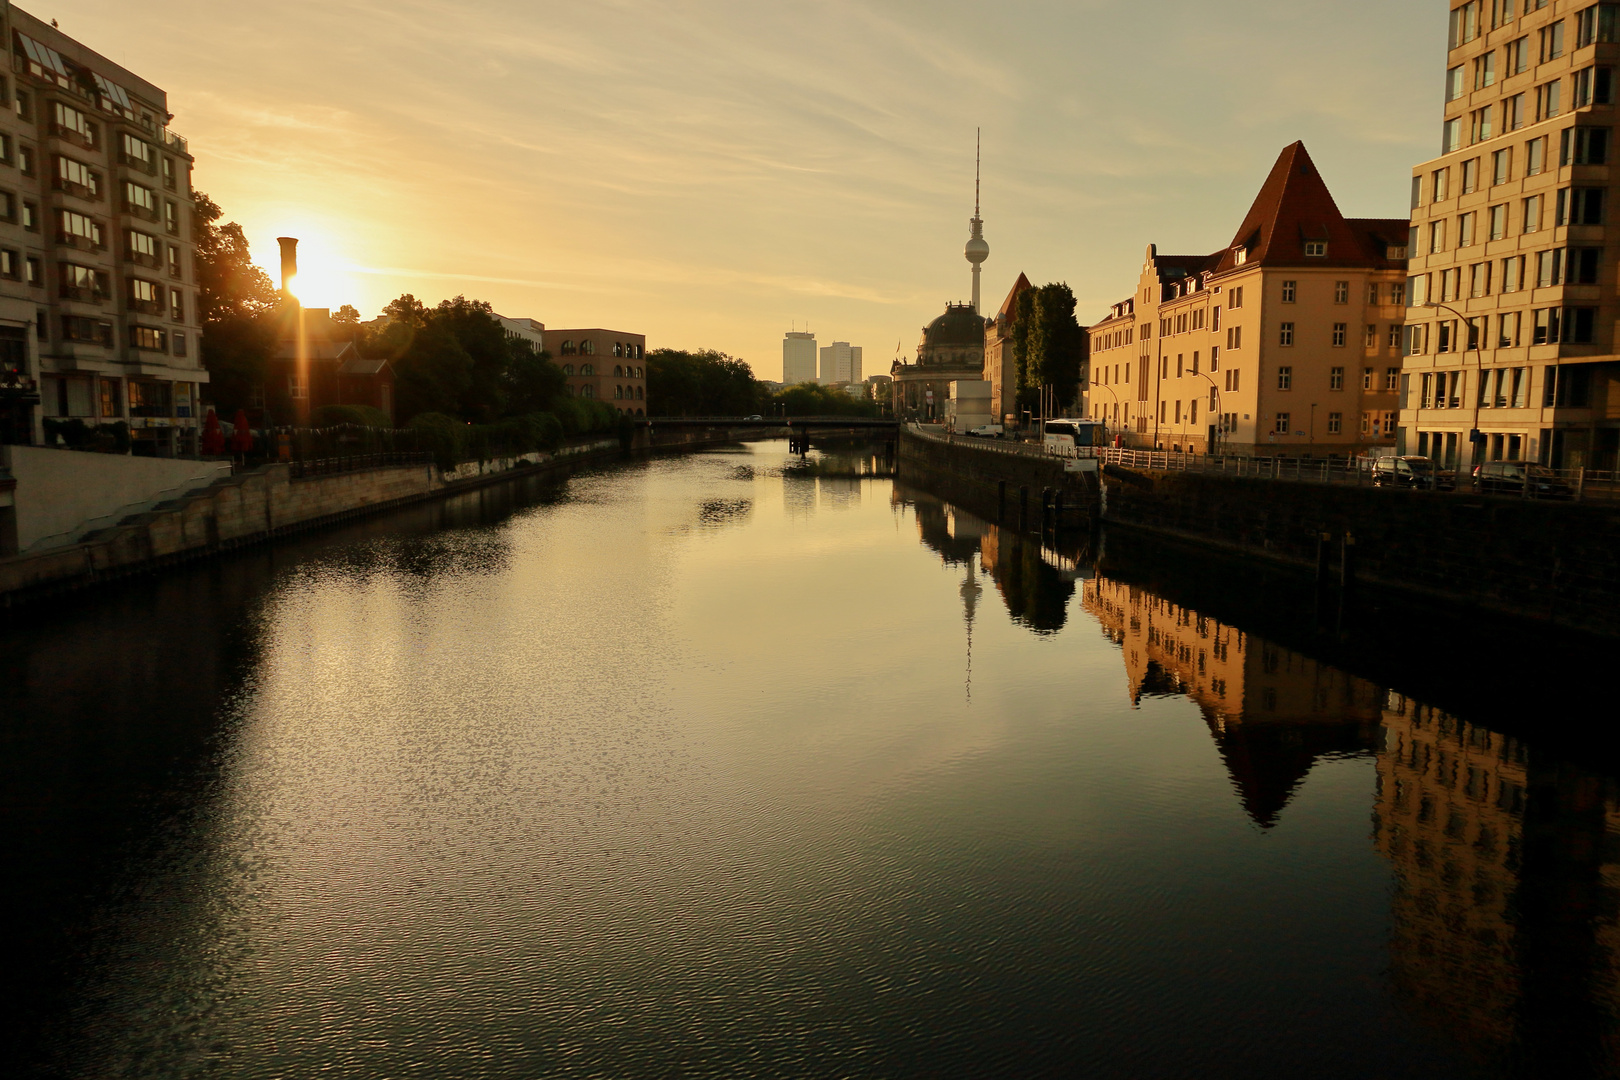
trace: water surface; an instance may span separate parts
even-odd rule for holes
[[[1121,577],[1103,543],[1040,546],[886,477],[868,454],[791,459],[779,442],[497,488],[35,611],[4,637],[5,856],[20,941],[7,980],[12,1074],[73,1077],[476,1077],[684,1075],[1608,1076],[1614,1059],[1620,803],[1605,770],[1329,665],[1310,643],[1270,641]]]

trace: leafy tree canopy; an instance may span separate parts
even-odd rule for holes
[[[1077,399],[1081,369],[1085,353],[1085,337],[1075,317],[1076,299],[1066,283],[1049,283],[1037,289],[1026,290],[1018,296],[1012,337],[1020,402],[1026,405],[1035,404],[1043,387],[1052,387],[1059,408],[1065,408]]]

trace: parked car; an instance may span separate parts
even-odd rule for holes
[[[1002,424],[992,423],[974,427],[968,430],[966,434],[970,436],[996,438],[1002,438],[1006,430]]]
[[[1452,490],[1455,486],[1455,472],[1448,470],[1439,470],[1431,458],[1415,455],[1401,456],[1387,456],[1378,458],[1373,465],[1372,480],[1374,486],[1394,486],[1425,490]]]
[[[1572,498],[1574,493],[1551,469],[1539,464],[1520,461],[1492,461],[1475,466],[1473,473],[1474,489],[1479,492],[1518,495],[1526,494],[1526,474],[1528,470],[1528,495],[1538,498]]]
[[[763,419],[762,415],[758,414],[753,414],[746,417],[745,420],[750,421],[762,421]]]

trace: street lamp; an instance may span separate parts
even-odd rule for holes
[[[1481,457],[1484,439],[1478,428],[1479,416],[1480,385],[1476,385],[1473,396],[1475,403],[1473,410],[1473,420],[1470,432],[1470,442],[1473,446],[1473,464],[1478,465]],[[1424,306],[1445,310],[1458,318],[1466,330],[1471,329],[1469,317],[1448,305],[1429,299]],[[1483,380],[1482,339],[1489,320],[1475,339],[1476,367],[1481,384]]]

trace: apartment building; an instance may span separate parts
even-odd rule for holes
[[[596,328],[547,330],[543,332],[545,349],[562,369],[566,379],[566,391],[570,396],[604,401],[630,416],[646,416],[645,336]]]
[[[818,381],[824,385],[841,385],[862,382],[863,348],[844,342],[835,341],[830,346],[819,348],[819,360],[820,372]]]
[[[1182,451],[1313,456],[1350,454],[1394,442],[1406,288],[1406,219],[1347,219],[1341,214],[1302,142],[1284,148],[1230,245],[1210,255],[1171,256],[1148,246],[1134,295],[1111,306],[1108,316],[1088,329],[1092,369],[1089,413],[1109,423],[1124,445]]]
[[[0,0],[0,17],[14,56],[9,74],[0,79],[0,214],[0,439],[39,443],[46,437],[46,420],[78,420],[89,426],[127,423],[133,452],[161,456],[195,453],[199,426],[199,390],[209,377],[201,366],[195,289],[190,154],[185,140],[168,129],[171,117],[165,92],[25,12]]]
[[[1486,460],[1525,458],[1565,468],[1614,469],[1620,445],[1620,367],[1616,354],[1616,246],[1605,232],[1611,205],[1616,58],[1620,58],[1620,5],[1562,0],[1474,0],[1451,4],[1440,156],[1414,168],[1412,177],[1411,282],[1400,426],[1400,448],[1461,468]]]

